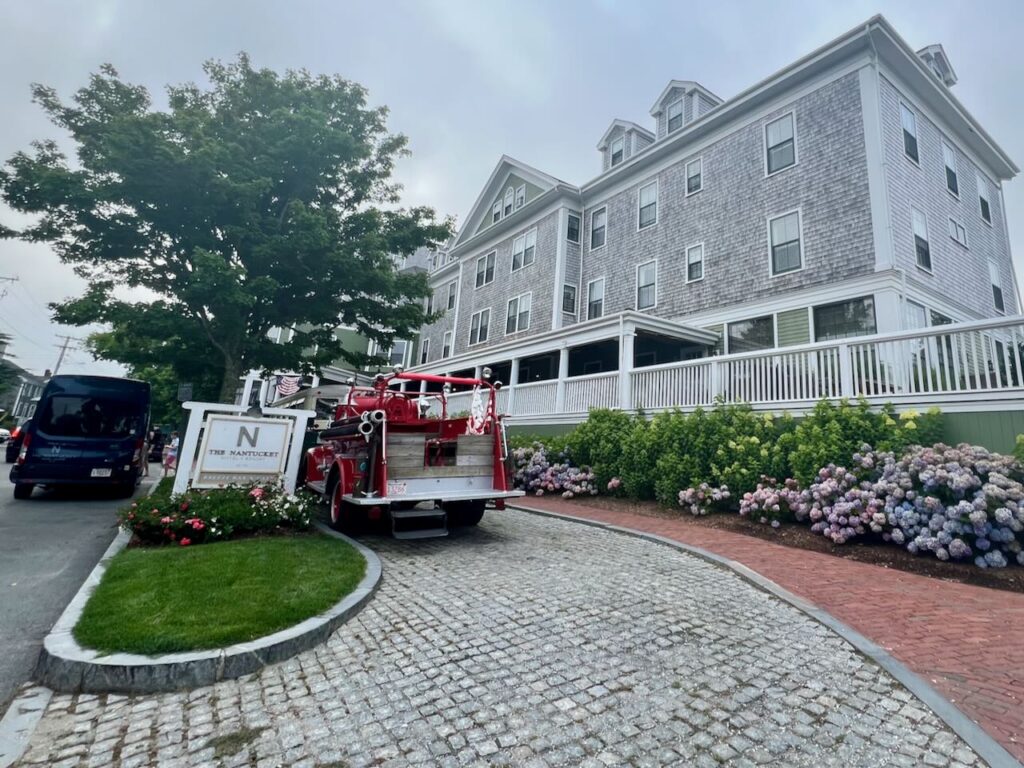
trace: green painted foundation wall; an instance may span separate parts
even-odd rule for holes
[[[1010,453],[1014,447],[1017,435],[1024,434],[1024,410],[944,413],[944,429],[946,442],[954,445],[963,442],[984,446],[990,450],[1002,453]]]

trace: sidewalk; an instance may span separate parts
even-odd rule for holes
[[[548,497],[525,497],[517,506],[559,513],[656,534],[736,560],[793,593],[819,606],[879,645],[926,680],[1020,760],[1024,761],[1024,595],[943,581],[824,554],[786,547],[745,535],[687,524],[683,521],[601,509],[580,502]]]

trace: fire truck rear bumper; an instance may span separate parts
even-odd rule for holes
[[[372,497],[344,495],[343,500],[350,503],[363,506],[386,505],[393,503],[406,502],[438,501],[442,502],[455,501],[505,499],[523,497],[526,493],[520,490],[504,491],[477,489],[463,491],[450,491],[442,493],[412,493],[380,497]]]

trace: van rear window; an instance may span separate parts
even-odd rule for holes
[[[140,432],[143,415],[137,402],[114,400],[89,396],[55,395],[48,399],[38,423],[38,430],[50,436],[76,437],[121,438]]]

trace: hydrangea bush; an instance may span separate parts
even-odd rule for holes
[[[313,501],[305,492],[295,495],[286,494],[279,486],[258,486],[245,487],[231,486],[222,489],[192,490],[180,496],[158,493],[130,505],[119,513],[119,522],[123,528],[132,532],[142,543],[187,546],[245,535],[274,532],[284,529],[305,530],[310,527]]]
[[[690,488],[680,491],[678,495],[678,503],[684,510],[695,516],[705,515],[712,511],[720,511],[726,508],[731,497],[728,486],[713,487],[703,482],[696,488]]]
[[[739,514],[776,528],[780,526],[781,522],[795,520],[795,512],[799,508],[801,495],[797,488],[796,480],[788,479],[779,487],[774,479],[763,477],[754,490],[744,494],[739,503]]]
[[[565,453],[550,456],[545,446],[538,441],[529,446],[512,449],[513,471],[513,486],[539,496],[548,493],[560,493],[564,499],[582,495],[596,495],[598,490],[596,476],[588,467],[577,467],[568,459]]]

